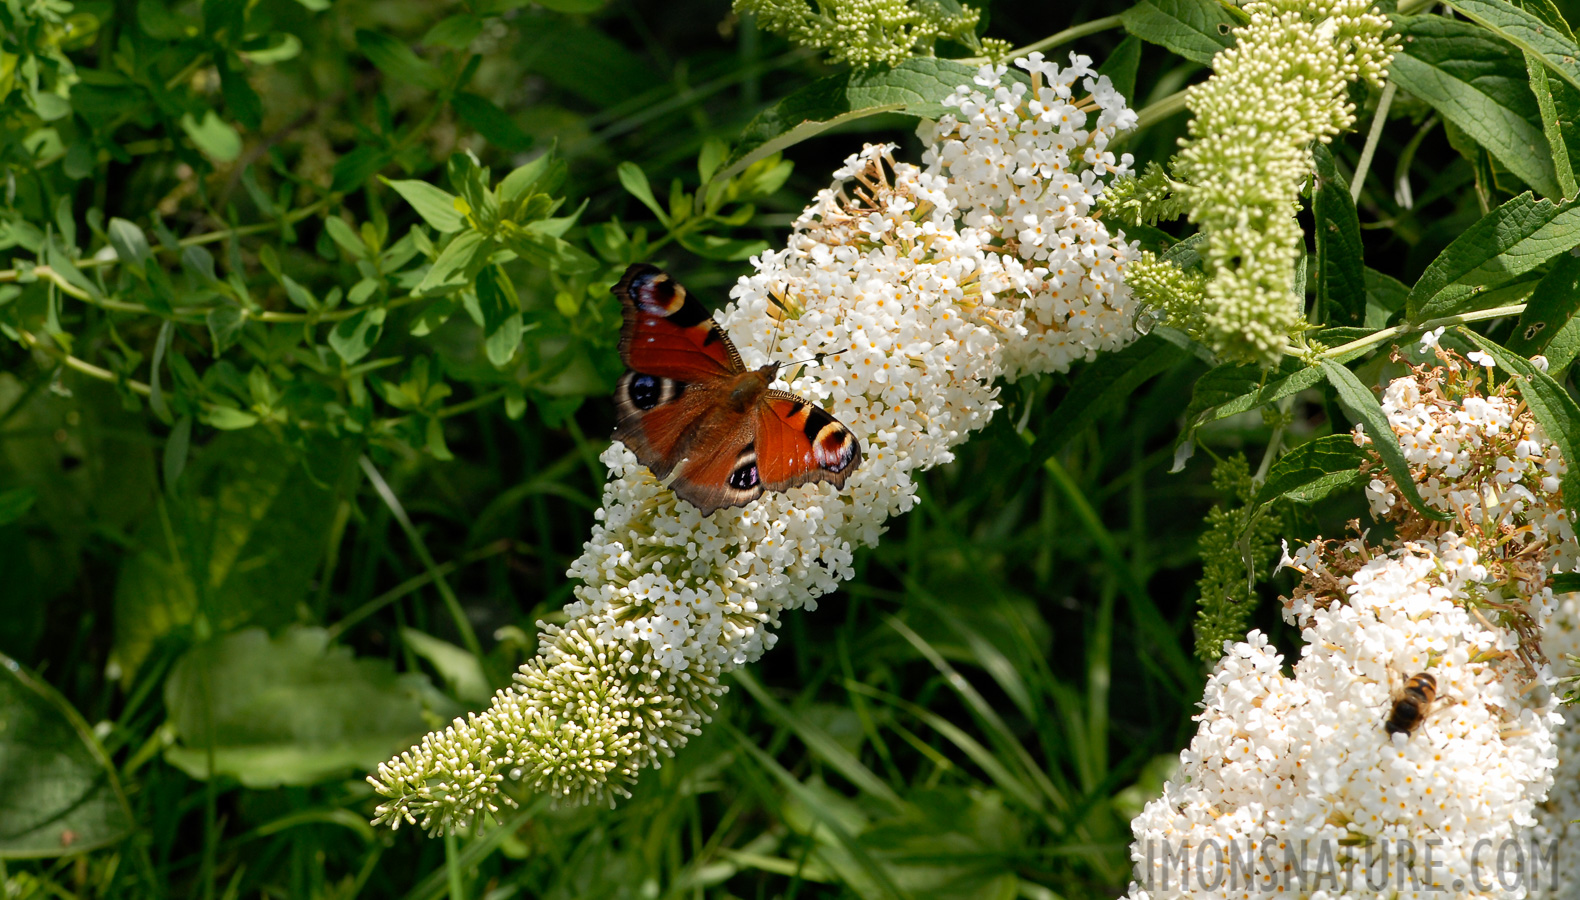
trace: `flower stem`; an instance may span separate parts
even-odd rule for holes
[[[1096,19],[1069,28],[1048,37],[1008,52],[991,60],[986,57],[975,57],[957,60],[967,64],[979,64],[989,62],[1000,62],[1017,58],[1033,52],[1044,51],[1079,38],[1122,25],[1121,16],[1114,15]]]
[[[1395,83],[1390,80],[1383,90],[1364,146],[1359,159],[1350,187],[1353,202],[1357,202],[1361,193],[1365,178],[1371,163],[1397,87]]]
[[[1407,322],[1377,331],[1372,334],[1315,354],[1313,359],[1331,359],[1387,341],[1395,337],[1413,332],[1427,331],[1440,326],[1450,326],[1523,314],[1527,304],[1519,303],[1433,319],[1417,323]]]

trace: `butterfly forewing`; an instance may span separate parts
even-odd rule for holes
[[[690,383],[742,372],[744,367],[734,346],[705,308],[670,276],[653,266],[639,264],[631,266],[613,291],[622,301],[623,323],[619,350],[624,363],[635,371]]]

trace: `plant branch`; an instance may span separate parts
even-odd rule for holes
[[[1395,337],[1409,333],[1427,331],[1440,326],[1444,327],[1523,314],[1527,304],[1522,303],[1480,310],[1413,323],[1408,322],[1380,330],[1372,334],[1312,355],[1314,359],[1332,359],[1385,342]]]

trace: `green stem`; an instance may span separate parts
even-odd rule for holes
[[[223,229],[179,240],[177,246],[183,249],[190,246],[197,246],[276,229],[283,223],[292,224],[314,215],[333,204],[335,197],[331,195],[283,216],[280,221]],[[89,257],[74,261],[79,270],[111,266],[121,261],[115,257],[105,258]],[[19,269],[0,270],[0,282],[13,282],[19,279]],[[116,302],[127,311],[149,311],[146,307]],[[32,271],[42,274],[48,267],[39,266]],[[72,289],[67,292],[82,299],[88,299]],[[166,249],[161,245],[151,247],[157,253]]]
[[[439,592],[467,650],[479,660],[483,659],[483,653],[477,637],[456,595],[444,578],[444,574],[428,550],[422,537],[409,518],[400,501],[369,458],[364,455],[359,460],[360,465],[372,485],[406,535],[420,561],[432,578]]]
[[[987,62],[1001,62],[1018,58],[1033,52],[1044,51],[1083,37],[1122,25],[1122,16],[1113,15],[1096,19],[1077,25],[1035,42],[1010,51],[992,60],[986,57],[976,57],[958,60],[967,64],[979,64]]]
[[[467,565],[496,555],[510,548],[509,540],[501,539],[465,555],[459,559],[450,561],[438,566],[433,570],[415,576],[367,602],[328,627],[325,632],[332,644],[351,627],[384,607],[434,581],[436,577],[447,575]]]
[[[1174,115],[1186,109],[1186,100],[1188,89],[1183,89],[1141,109],[1137,115],[1136,131]]]
[[[1332,359],[1385,342],[1395,337],[1414,332],[1424,332],[1441,326],[1445,327],[1523,314],[1527,304],[1521,303],[1438,318],[1416,323],[1405,323],[1380,330],[1368,336],[1314,354],[1313,359]]]
[[[1359,159],[1350,187],[1353,202],[1358,202],[1366,176],[1374,156],[1397,86],[1390,80],[1383,89],[1367,138]]]

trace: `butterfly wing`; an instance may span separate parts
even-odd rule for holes
[[[626,365],[634,371],[690,384],[744,372],[744,366],[736,349],[707,310],[668,274],[651,265],[633,264],[612,291],[621,299],[624,317],[618,351]]]
[[[827,482],[841,488],[862,459],[860,443],[854,434],[825,410],[791,393],[773,390],[766,393],[754,412],[754,465],[763,487],[768,490],[781,491],[810,482]]]

